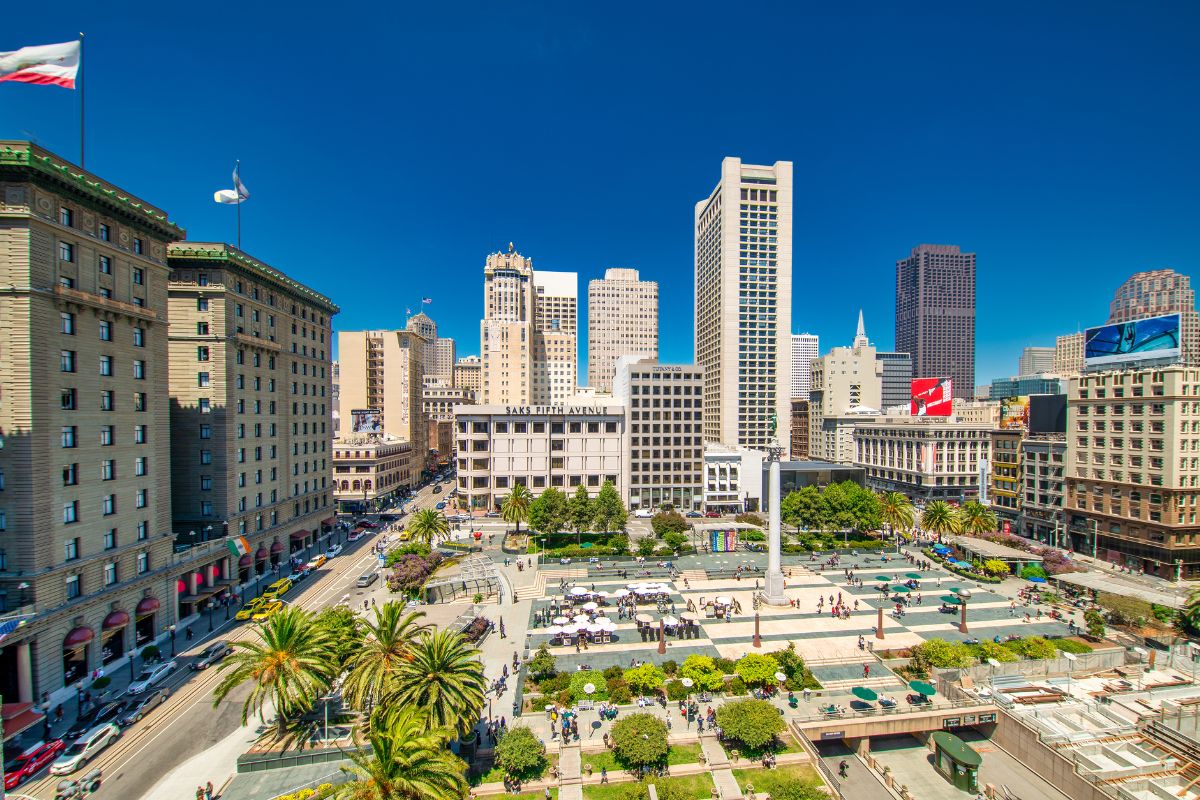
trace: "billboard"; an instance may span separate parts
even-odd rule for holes
[[[911,380],[910,416],[950,417],[952,411],[952,383],[949,377],[940,378],[915,378]]]
[[[1030,399],[1028,395],[1000,399],[1000,415],[999,428],[1008,430],[1019,429],[1027,429],[1029,425]]]
[[[1029,431],[1036,434],[1045,433],[1066,433],[1066,423],[1067,396],[1062,394],[1048,394],[1044,395],[1031,395],[1029,409]]]
[[[381,411],[377,409],[357,409],[350,412],[351,418],[351,433],[383,433]]]
[[[1181,354],[1180,341],[1180,314],[1171,314],[1120,323],[1115,323],[1087,329],[1085,333],[1085,366],[1089,367],[1142,360],[1178,358]]]

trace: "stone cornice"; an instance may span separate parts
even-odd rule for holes
[[[340,312],[340,308],[327,297],[292,279],[275,269],[250,257],[238,249],[223,243],[196,243],[184,241],[179,241],[168,245],[168,261],[181,260],[214,262],[227,264],[245,271],[252,277],[266,279],[285,291],[296,296],[300,300],[316,305],[330,315],[334,315]]]

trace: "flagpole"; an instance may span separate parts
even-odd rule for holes
[[[241,194],[240,186],[235,186],[234,190],[237,200],[236,206],[237,220],[237,248],[241,251],[241,229],[240,208],[243,201]],[[235,174],[238,178],[240,184],[240,160],[236,161]]]
[[[85,85],[83,81],[84,63],[84,32],[79,32],[80,49],[79,56],[79,64],[77,76],[77,80],[79,84],[79,106],[80,128],[80,164],[81,168],[85,168]]]

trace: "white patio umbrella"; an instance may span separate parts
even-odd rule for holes
[[[720,596],[715,598],[715,602],[720,605],[732,605],[732,600],[728,597]]]
[[[781,672],[776,672],[774,676],[777,682],[782,683],[787,680],[787,675]]]
[[[678,624],[679,620],[674,617],[670,616],[665,616],[662,620],[665,626],[675,626]]]
[[[594,634],[602,632],[604,630],[604,626],[599,624],[592,624],[587,626],[586,630],[590,633]]]
[[[683,677],[680,682],[685,688],[691,688],[694,684],[693,679],[687,677]]]
[[[571,594],[575,596],[583,596],[588,594],[589,590],[584,587],[573,587],[570,591]]]
[[[642,613],[635,616],[636,621],[646,624],[652,623],[652,617],[648,614]]]
[[[613,594],[614,597],[623,598],[629,596],[631,593],[631,591],[627,589],[618,589]]]
[[[559,626],[567,624],[569,621],[569,619],[563,616],[559,616],[552,619],[553,625]]]
[[[602,590],[593,593],[594,596],[601,598],[606,598],[610,596],[609,592]]]
[[[574,622],[579,623],[586,623],[590,621],[588,616],[585,614],[577,614],[572,618]]]
[[[597,624],[603,625],[614,624],[609,618],[604,616],[596,617],[594,621]]]
[[[565,630],[561,626],[557,624],[547,628],[545,632],[551,635],[560,635]]]
[[[586,611],[594,611],[598,609],[599,605],[595,602],[588,602],[581,607]]]

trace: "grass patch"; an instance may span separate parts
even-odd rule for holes
[[[594,774],[598,774],[603,767],[611,774],[628,770],[627,766],[621,763],[612,750],[604,750],[590,753],[582,753],[582,767],[592,766]],[[668,766],[698,763],[701,747],[699,743],[694,744],[674,745],[669,748],[667,756]]]
[[[710,798],[713,787],[711,776],[707,772],[686,776],[662,778],[656,778],[644,783],[617,783],[584,785],[583,796],[586,800],[623,800],[627,793],[631,795],[651,783],[658,787],[660,796],[667,785],[678,790],[686,797],[699,798]]]
[[[501,795],[508,800],[544,800],[545,795],[543,790],[535,792],[524,792],[514,795]],[[557,787],[551,787],[550,792],[550,796],[551,800],[558,800],[559,791]]]
[[[774,741],[763,748],[733,747],[722,745],[731,758],[733,749],[737,751],[739,760],[744,759],[758,760],[766,753],[780,754],[801,752],[802,748],[792,735],[785,732],[778,735]]]
[[[504,777],[504,770],[493,763],[491,767],[486,771],[474,777],[469,777],[469,784],[473,787],[488,783],[499,783],[503,781]],[[546,768],[540,777],[544,777],[550,774],[552,768],[558,764],[559,756],[558,752],[548,752],[546,755]]]
[[[1064,652],[1075,654],[1079,654],[1092,652],[1093,647],[1076,639],[1065,638],[1061,639],[1055,639],[1051,640],[1055,647]]]
[[[784,785],[797,781],[815,786],[823,786],[823,781],[812,767],[805,765],[788,765],[769,770],[754,768],[734,769],[733,774],[738,785],[744,789],[747,783],[752,783],[755,793],[766,792],[775,796]]]

